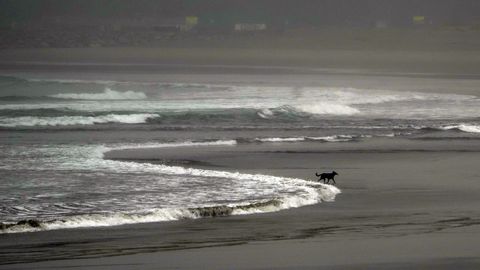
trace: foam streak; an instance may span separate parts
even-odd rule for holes
[[[116,91],[106,87],[103,93],[64,93],[62,93],[49,96],[54,98],[69,99],[92,100],[138,100],[145,99],[146,95],[142,92],[127,91],[123,92]]]
[[[108,123],[117,123],[134,124],[145,123],[148,119],[158,117],[158,114],[131,114],[127,115],[111,114],[98,116],[72,116],[50,117],[42,117],[28,116],[22,117],[0,118],[0,126],[5,127],[22,127],[45,126],[58,126],[81,125],[90,125]]]

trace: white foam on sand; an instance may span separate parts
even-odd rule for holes
[[[263,175],[254,175],[216,171],[199,170],[176,167],[164,168],[156,168],[155,170],[163,170],[164,173],[210,176],[211,177],[232,177],[246,181],[276,181],[279,185],[290,186],[290,190],[297,190],[297,194],[276,198],[276,203],[268,203],[255,205],[256,201],[249,205],[244,203],[238,204],[232,204],[217,206],[204,206],[205,208],[212,207],[229,209],[229,215],[235,215],[258,214],[278,211],[291,208],[296,208],[308,205],[316,204],[323,201],[333,201],[341,191],[334,186],[310,182],[299,179],[286,178]],[[13,233],[76,228],[116,226],[129,224],[174,221],[184,219],[196,219],[202,217],[200,210],[189,208],[162,208],[158,209],[152,209],[141,212],[121,212],[101,214],[88,214],[63,217],[57,220],[43,221],[40,223],[40,227],[33,227],[26,225],[16,225],[2,231],[0,233]],[[302,192],[298,193],[299,188]]]
[[[239,215],[258,214],[272,212],[315,204],[325,201],[334,201],[336,195],[342,192],[334,186],[318,183],[314,183],[299,179],[277,177],[265,175],[254,175],[224,172],[201,170],[202,171],[186,170],[193,175],[214,175],[224,177],[229,176],[244,180],[265,181],[278,181],[278,184],[295,186],[296,189],[301,188],[303,190],[302,194],[293,195],[276,198],[274,203],[253,202],[250,204],[242,203],[217,206],[206,206],[198,208],[174,208],[152,209],[141,212],[121,212],[101,214],[89,214],[69,216],[57,220],[45,221],[41,222],[39,227],[32,227],[28,225],[16,225],[4,230],[0,230],[0,234],[5,233],[36,232],[35,231],[80,228],[116,226],[130,224],[173,221],[185,219],[195,219],[202,218],[202,209],[219,208],[210,211],[222,211],[224,208],[224,213],[228,212],[228,215]],[[182,169],[172,167],[167,170],[173,173],[176,169],[181,173],[186,173]]]
[[[79,160],[69,162],[58,167],[58,169],[86,169],[91,170],[96,168],[104,172],[108,170],[114,173],[148,173],[154,175],[169,175],[178,176],[226,179],[240,183],[238,193],[246,195],[239,202],[222,205],[200,204],[193,206],[183,206],[168,208],[144,209],[132,212],[123,212],[119,211],[110,213],[74,215],[50,220],[42,220],[39,227],[35,228],[27,225],[16,225],[0,232],[3,233],[28,232],[34,231],[86,227],[113,226],[138,223],[172,221],[183,219],[193,219],[202,217],[201,208],[216,207],[229,210],[228,214],[239,215],[272,212],[314,204],[324,201],[333,201],[341,191],[334,186],[308,181],[301,179],[258,174],[251,174],[236,172],[209,170],[166,165],[102,159],[104,153],[108,150],[153,147],[184,147],[218,145],[235,145],[237,141],[225,140],[207,142],[189,142],[170,144],[153,144],[142,145],[130,144],[111,147],[100,146],[87,148],[90,154],[82,156],[78,149],[67,150],[67,154],[73,151]],[[270,194],[262,201],[247,199],[253,195]]]

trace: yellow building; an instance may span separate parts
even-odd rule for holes
[[[419,16],[417,15],[412,17],[412,21],[414,25],[424,25],[426,21],[425,18],[425,16]]]
[[[190,30],[198,24],[198,17],[196,16],[189,16],[185,17],[185,29],[186,31]]]

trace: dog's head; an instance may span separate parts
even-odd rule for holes
[[[333,176],[334,175],[338,175],[339,174],[335,171],[332,171]]]

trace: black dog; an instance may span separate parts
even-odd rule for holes
[[[335,185],[336,183],[334,178],[336,174],[337,175],[339,174],[333,170],[332,173],[324,173],[318,174],[319,173],[314,174],[318,177],[320,177],[319,180],[319,181],[323,180],[324,183],[330,183],[330,180],[332,180]]]

